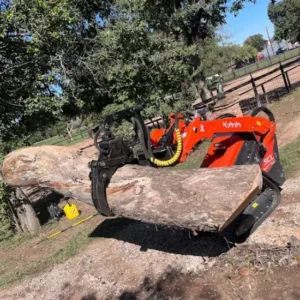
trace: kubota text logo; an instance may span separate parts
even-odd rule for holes
[[[234,122],[229,121],[228,123],[228,121],[224,121],[223,123],[223,127],[228,128],[228,129],[231,128],[240,128],[242,127],[241,123],[236,121]]]

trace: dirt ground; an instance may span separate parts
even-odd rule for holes
[[[275,93],[272,97],[279,97],[282,93],[286,92],[285,84],[282,76],[276,77],[282,73],[278,71],[261,79],[256,81],[257,90],[258,94],[263,95],[264,93],[262,87],[258,85],[263,84],[266,93],[269,94]],[[244,106],[249,106],[249,109],[253,108],[253,104],[251,104],[251,100],[256,97],[250,83],[249,84],[238,89],[231,93],[227,94],[225,100],[235,102],[238,95],[238,101],[247,101],[250,103],[244,103]],[[285,72],[287,72],[290,82],[291,86],[298,86],[300,83],[300,63],[299,61],[284,69]],[[224,91],[227,91],[251,79],[250,75],[246,75],[244,76],[229,82],[224,85]],[[277,64],[255,72],[251,75],[255,78],[259,76],[267,73],[279,67],[279,64]]]
[[[126,300],[152,299],[157,300],[163,299],[248,300],[278,299],[293,300],[300,299],[300,170],[289,177],[283,187],[281,204],[266,222],[243,244],[235,246],[216,235],[202,234],[195,236],[189,231],[172,229],[143,223],[127,219],[107,219],[97,216],[90,221],[74,228],[70,233],[62,233],[54,239],[38,244],[41,239],[52,233],[69,225],[69,221],[63,219],[53,227],[49,226],[38,236],[17,246],[0,249],[0,282],[3,270],[15,270],[16,275],[23,276],[22,282],[7,285],[0,290],[0,299],[6,300],[29,299],[37,299],[50,300],[54,299],[87,300],[113,299]],[[277,118],[278,132],[278,142],[282,150],[300,136],[300,91],[278,102],[272,104],[271,108]],[[38,273],[33,278],[22,272],[24,261],[34,266],[36,259],[43,259],[44,267],[38,269]],[[96,212],[92,207],[78,203],[83,218]],[[75,146],[84,151],[94,151],[93,147],[89,147],[91,139]],[[66,249],[71,251],[74,243],[79,250],[70,259]],[[9,266],[4,265],[9,262]]]
[[[290,236],[299,236],[300,213],[300,205],[299,201],[300,189],[298,177],[296,191],[284,193],[282,204],[271,217],[245,244],[232,248],[223,240],[215,236],[207,235],[195,237],[184,231],[178,231],[132,221],[119,219],[103,220],[99,217],[94,224],[95,228],[89,234],[92,241],[84,251],[63,263],[55,265],[39,275],[22,283],[0,291],[0,299],[14,300],[19,299],[42,299],[46,300],[59,299],[81,300],[88,299],[202,299],[212,300],[226,299],[299,299],[300,295],[298,283],[300,279],[300,240]],[[35,247],[32,255],[43,255],[43,251],[49,251],[48,247]],[[288,240],[293,243],[294,248],[290,250],[286,247]],[[17,259],[32,259],[27,253]]]

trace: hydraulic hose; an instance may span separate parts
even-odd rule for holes
[[[177,140],[177,147],[176,151],[172,157],[170,159],[166,160],[160,160],[154,157],[151,148],[150,136],[148,132],[148,129],[146,127],[147,133],[147,146],[146,143],[145,138],[143,135],[143,129],[142,125],[138,119],[133,117],[132,119],[132,123],[137,125],[139,132],[139,139],[141,143],[142,149],[146,158],[150,160],[151,163],[157,166],[162,167],[166,167],[172,165],[176,162],[177,162],[180,157],[182,151],[183,145],[182,136],[181,138],[181,133],[178,127],[178,113],[176,113],[175,116],[175,132]]]
[[[177,147],[176,151],[173,156],[173,157],[167,160],[160,160],[154,157],[155,156],[150,157],[150,161],[155,165],[162,167],[164,167],[172,165],[176,162],[177,162],[180,157],[182,151],[183,145],[181,134],[179,129],[177,128],[175,128],[175,132],[177,139]]]

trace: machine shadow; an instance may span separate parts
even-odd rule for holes
[[[107,219],[95,228],[89,237],[94,238],[110,238],[134,244],[140,246],[140,251],[147,251],[147,249],[152,249],[175,254],[198,256],[203,256],[216,257],[230,250],[229,246],[226,242],[225,239],[216,234],[199,232],[197,236],[194,236],[190,230],[184,229],[169,228],[164,226],[150,224],[126,218],[117,218],[113,219]]]

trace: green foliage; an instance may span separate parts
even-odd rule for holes
[[[227,1],[217,1],[213,3],[182,0],[171,2],[152,0],[140,0],[102,1],[91,0],[84,2],[76,0],[51,1],[39,0],[31,1],[7,0],[1,2],[0,13],[0,58],[1,62],[0,77],[0,134],[3,155],[18,146],[26,146],[55,135],[65,135],[67,122],[78,114],[83,117],[90,114],[99,114],[107,106],[106,111],[112,108],[122,108],[127,105],[138,103],[144,105],[147,117],[159,114],[165,116],[175,109],[188,106],[195,98],[195,93],[190,93],[197,80],[212,71],[218,73],[226,67],[228,56],[215,42],[209,44],[208,40],[214,40],[215,31],[217,27],[225,22]],[[224,58],[225,63],[216,57]],[[216,45],[217,51],[212,51]]]
[[[282,1],[270,3],[268,7],[268,15],[271,21],[275,27],[275,39],[280,40],[282,39],[289,40],[292,42],[300,42],[300,0],[282,0]]]
[[[0,138],[4,143],[17,139],[27,146],[39,137],[47,138],[55,123],[68,121],[78,115],[98,114],[108,105],[114,104],[123,107],[129,103],[138,103],[144,106],[148,114],[154,112],[164,115],[178,106],[177,93],[187,93],[188,88],[183,91],[183,86],[191,86],[201,79],[207,64],[201,64],[207,51],[203,50],[205,39],[214,39],[216,28],[225,23],[226,11],[232,3],[232,10],[237,11],[245,0],[230,2],[226,0],[207,1],[183,0],[170,1],[158,0],[99,0],[80,1],[76,0],[3,0],[0,7]],[[57,126],[57,134],[63,134],[62,126]]]
[[[20,138],[26,132],[41,131],[54,122],[63,114],[74,114],[77,106],[76,99],[68,97],[64,92],[64,87],[68,85],[70,74],[70,66],[74,65],[77,57],[83,53],[89,46],[87,39],[93,38],[99,22],[98,18],[104,18],[109,14],[111,1],[88,1],[84,2],[75,0],[51,1],[38,0],[32,1],[25,1],[17,0],[11,1],[1,1],[0,14],[0,111],[1,116],[0,123],[0,136],[3,141],[14,139],[16,134]]]
[[[211,76],[215,74],[220,74],[227,70],[228,66],[231,64],[232,60],[231,55],[231,51],[228,46],[221,46],[218,39],[205,39],[203,43],[202,51],[202,55],[205,59],[201,60],[201,67],[205,76],[206,77]]]
[[[9,191],[7,187],[4,182],[0,179],[0,242],[10,237],[13,233],[13,228],[12,211],[10,206],[8,196],[9,198]],[[1,171],[2,164],[7,153],[13,150],[22,146],[21,144],[15,141],[16,142],[12,141],[10,143],[8,142],[4,143],[0,143],[0,169]]]
[[[104,100],[110,98],[109,102],[113,101],[114,105],[114,109],[123,107],[135,103],[145,105],[148,107],[154,107],[157,112],[164,110],[164,103],[173,106],[172,101],[165,100],[165,96],[177,93],[181,91],[181,83],[187,80],[191,81],[191,76],[194,70],[193,65],[198,60],[196,46],[186,46],[185,43],[178,41],[171,37],[167,37],[160,33],[152,33],[145,23],[137,21],[129,23],[120,21],[112,28],[106,30],[99,33],[95,41],[96,46],[81,67],[93,74],[94,84],[98,87],[94,91],[93,96],[88,100],[93,101],[92,106],[102,108],[105,104]],[[106,112],[111,109],[107,108]]]
[[[300,141],[298,137],[297,139],[286,145],[280,149],[280,159],[282,164],[287,178],[291,177],[295,175],[299,169],[300,165],[300,158],[299,160],[300,154],[300,149],[299,151]]]
[[[13,234],[12,227],[11,211],[9,206],[7,189],[6,189],[5,185],[1,180],[0,183],[0,242],[8,238]]]
[[[254,47],[247,45],[240,47],[239,46],[233,47],[234,55],[234,59],[236,63],[236,64],[247,63],[251,62],[251,61],[255,60],[255,59],[257,55],[257,51]]]
[[[249,37],[244,41],[244,45],[246,46],[250,46],[254,48],[258,51],[262,51],[266,42],[262,35],[263,34],[256,34]]]
[[[206,58],[201,61],[201,67],[206,77],[222,73],[227,70],[230,65],[236,65],[239,67],[249,63],[254,62],[258,52],[255,48],[247,45],[241,46],[232,44],[226,45],[220,45],[218,39],[206,39],[203,48],[203,52],[202,56]]]
[[[139,22],[142,21],[155,32],[163,32],[169,36],[173,36],[178,40],[183,40],[186,44],[191,45],[197,41],[214,35],[216,27],[225,23],[227,1],[221,0],[214,1],[213,3],[207,1],[183,0],[168,1],[162,0],[120,0],[118,3],[118,10],[121,12],[124,19],[128,20],[129,11],[131,20]]]
[[[202,55],[200,55],[206,59],[201,60],[201,67],[202,71],[206,77],[222,73],[227,70],[229,66],[235,64],[239,66],[249,63],[254,61],[257,55],[257,50],[253,47],[247,45],[243,46],[236,45],[232,44],[226,45],[221,45],[219,39],[206,39],[203,43],[202,51]]]

